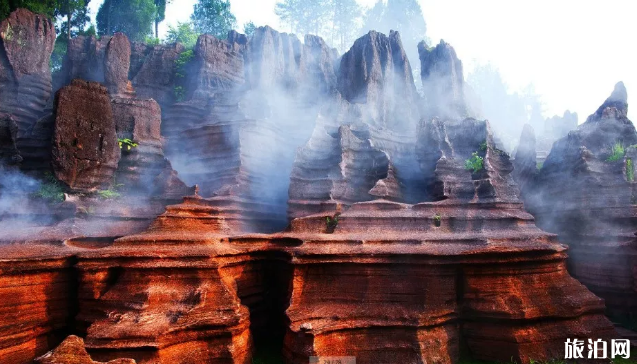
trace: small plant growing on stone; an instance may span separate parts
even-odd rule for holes
[[[626,178],[628,182],[634,182],[635,176],[634,166],[633,162],[631,158],[627,158],[625,167],[626,169]]]
[[[178,57],[175,61],[174,66],[175,71],[174,76],[177,84],[174,88],[174,95],[177,102],[183,102],[186,93],[185,90],[186,67],[189,62],[194,58],[194,53],[192,49],[190,49],[180,53]]]
[[[334,231],[338,224],[338,215],[336,215],[333,217],[327,216],[326,219],[326,224],[327,232],[330,233],[334,232]]]
[[[615,162],[620,160],[624,158],[625,153],[625,149],[624,147],[620,142],[616,142],[612,147],[611,149],[611,153],[607,159],[605,160],[608,162]]]
[[[437,213],[433,216],[434,225],[437,227],[440,227],[441,225],[441,218],[442,218],[441,214]]]
[[[44,181],[42,182],[38,191],[34,192],[32,196],[51,202],[60,202],[64,201],[64,194],[65,190],[63,186],[52,173],[46,172],[44,176]]]
[[[470,158],[465,161],[465,169],[470,171],[471,169],[472,173],[476,173],[480,171],[484,168],[483,162],[483,158],[477,154],[479,153],[477,152],[473,152],[471,158]]]
[[[97,194],[100,198],[105,199],[113,199],[117,198],[121,196],[118,192],[112,189],[107,189],[109,190],[101,190],[97,192]]]
[[[487,143],[488,142],[484,141],[480,144],[480,151],[486,151],[487,149]]]
[[[118,141],[119,148],[123,150],[130,151],[132,147],[133,148],[138,146],[138,143],[135,142],[130,139],[126,138],[119,138]]]
[[[537,162],[536,165],[537,170],[541,170],[543,167],[544,162]]]

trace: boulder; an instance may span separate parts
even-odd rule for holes
[[[56,94],[55,127],[53,138],[52,163],[56,177],[70,187],[72,191],[83,192],[88,192],[97,190],[111,183],[120,158],[120,149],[118,145],[115,122],[110,99],[106,88],[98,83],[75,80],[70,85],[63,88]]]

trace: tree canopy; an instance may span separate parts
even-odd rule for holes
[[[98,31],[99,35],[111,35],[117,32],[125,33],[131,40],[138,41],[142,41],[148,36],[152,34],[152,29],[157,17],[157,7],[154,0],[104,0],[103,4],[101,5],[96,18]]]
[[[358,22],[362,15],[362,9],[355,0],[282,0],[276,4],[275,12],[279,17],[282,23],[289,27],[290,31],[301,36],[308,34],[318,35],[324,38],[327,42],[343,51],[352,43],[358,33],[359,27]]]
[[[193,29],[192,23],[188,22],[178,22],[177,26],[169,26],[168,32],[166,38],[166,43],[176,43],[178,42],[184,45],[186,48],[191,49],[195,46],[198,38],[198,34]]]
[[[236,19],[230,8],[230,2],[227,0],[199,0],[194,6],[194,11],[191,17],[195,32],[202,34],[205,33],[213,35],[218,38],[223,39],[227,38],[227,33],[236,26]]]

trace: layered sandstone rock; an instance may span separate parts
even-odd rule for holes
[[[72,84],[61,89],[56,96],[55,127],[53,138],[52,163],[57,178],[76,191],[94,191],[110,184],[120,158],[120,150],[118,146],[115,123],[109,96],[106,88],[97,83],[74,80]]]
[[[279,33],[268,27],[262,27],[247,41],[235,35],[228,41],[222,41],[208,35],[200,36],[194,51],[194,59],[186,66],[188,83],[184,95],[188,100],[174,105],[166,113],[164,132],[167,138],[167,156],[188,184],[199,184],[201,195],[216,200],[220,207],[227,206],[229,215],[245,209],[246,222],[242,231],[274,231],[286,225],[287,188],[295,152],[309,137],[325,95],[335,90],[335,77],[330,52],[322,40],[309,37],[304,46],[293,36]]]
[[[51,96],[51,72],[49,66],[49,62],[55,40],[55,30],[51,20],[42,15],[37,15],[24,9],[18,9],[0,24],[0,86],[0,113],[5,113],[11,115],[17,128],[16,136],[14,142],[19,152],[19,159],[24,161],[23,169],[44,169],[50,159],[48,151],[50,147],[50,130],[52,123],[51,118],[43,118],[46,113],[46,106]]]
[[[558,235],[561,242],[569,245],[569,268],[572,274],[599,296],[605,299],[609,313],[625,316],[633,316],[637,306],[637,294],[636,288],[637,241],[634,236],[636,223],[635,184],[633,161],[635,157],[634,148],[629,146],[637,144],[637,134],[634,126],[627,116],[626,89],[622,83],[618,83],[612,95],[576,130],[556,142],[537,177],[537,182],[524,189],[526,207],[536,216],[539,226]]]
[[[424,202],[412,205],[380,199],[355,203],[343,213],[334,205],[333,210],[294,219],[289,236],[304,242],[287,250],[293,257],[294,272],[290,306],[286,312],[291,324],[285,339],[285,356],[290,363],[303,363],[311,356],[355,355],[360,362],[456,362],[461,342],[467,342],[472,358],[490,361],[519,361],[540,360],[562,356],[563,344],[568,335],[585,336],[593,332],[601,337],[615,337],[614,328],[603,315],[604,303],[567,274],[565,248],[557,243],[554,237],[539,230],[516,196],[516,189],[511,176],[512,167],[507,155],[495,147],[485,122],[469,119],[461,121],[432,120],[423,124],[418,143],[422,174],[428,177],[429,196],[439,202]],[[484,168],[476,173],[465,170],[464,162],[475,150],[483,157]],[[358,173],[373,179],[375,162],[353,164]],[[364,191],[373,183],[357,186]],[[391,341],[382,340],[385,335],[391,335]],[[297,181],[293,179],[292,192]]]
[[[67,325],[74,315],[72,302],[75,283],[70,255],[58,246],[47,244],[18,244],[8,245],[4,242],[1,247],[2,255],[0,262],[0,363],[13,364],[31,363],[34,358],[47,352],[65,336]]]
[[[90,356],[86,351],[83,340],[76,336],[72,335],[67,338],[54,350],[36,359],[36,363],[47,364],[135,364],[135,361],[131,359],[117,359],[104,363],[93,361]]]
[[[131,61],[129,76],[135,90],[137,97],[145,99],[155,99],[161,106],[163,110],[175,102],[175,88],[177,83],[176,70],[176,61],[179,57],[181,53],[185,51],[184,47],[178,43],[166,45],[160,45],[152,46],[141,43],[134,42],[132,45]]]
[[[122,33],[115,33],[108,42],[105,54],[104,65],[104,79],[105,83],[108,88],[111,95],[124,95],[128,90],[128,79],[131,55],[131,46],[127,37]]]
[[[18,130],[17,124],[10,114],[0,114],[0,164],[5,164],[14,165],[20,163],[22,159],[16,145]]]

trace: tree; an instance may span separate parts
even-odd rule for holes
[[[79,31],[83,31],[85,26],[90,20],[88,13],[88,5],[91,0],[57,0],[57,5],[53,15],[66,18],[65,24],[61,26],[60,31],[66,33],[67,40],[71,39],[73,28],[77,28]]]
[[[195,31],[201,34],[205,33],[213,35],[220,39],[224,39],[227,37],[227,33],[236,26],[236,18],[232,13],[230,7],[230,2],[227,0],[199,0],[194,6],[194,11],[191,18]]]
[[[152,34],[152,28],[156,18],[156,11],[155,0],[105,0],[101,6],[96,17],[99,35],[111,35],[117,32],[124,32],[131,40],[138,41],[143,41],[147,36]]]
[[[165,20],[165,13],[167,4],[171,2],[171,0],[154,0],[155,5],[156,7],[155,28],[155,38],[159,39],[159,33],[158,35],[159,27],[159,23],[160,23]]]
[[[309,34],[320,35],[325,33],[326,26],[329,25],[331,12],[330,6],[331,0],[285,0],[276,4],[275,8],[275,12],[282,22],[290,26],[290,31],[302,35]]]
[[[166,42],[171,43],[176,43],[178,42],[184,45],[186,48],[191,49],[195,46],[198,38],[198,34],[193,29],[192,23],[188,22],[178,22],[177,26],[169,26],[168,33],[166,38]]]
[[[358,28],[356,24],[362,15],[362,9],[355,0],[332,0],[333,22],[333,26],[332,37],[336,37],[336,41],[331,42],[342,52],[344,52],[352,44],[356,37],[358,32]]]
[[[247,36],[251,36],[255,31],[257,27],[253,21],[248,21],[244,26],[243,30],[245,35]]]
[[[25,8],[33,12],[42,14],[46,15],[51,18],[53,18],[57,4],[57,0],[2,0],[0,3],[0,21],[6,19],[11,13],[19,8]]]

